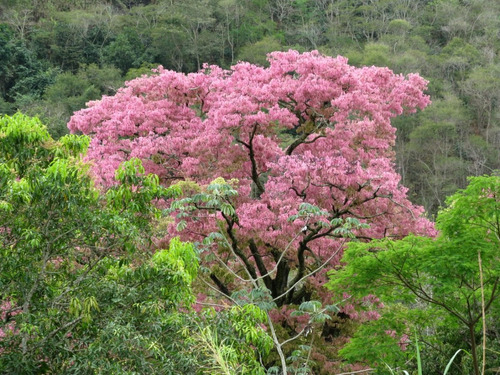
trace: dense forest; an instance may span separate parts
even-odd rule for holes
[[[488,0],[0,0],[0,257],[0,373],[129,374],[494,374],[500,367],[500,261],[500,3]],[[86,153],[92,164],[82,164],[81,155]]]
[[[355,66],[370,65],[387,66],[397,73],[417,72],[430,81],[429,91],[433,104],[423,113],[395,120],[398,131],[396,150],[398,170],[415,203],[421,204],[434,216],[447,195],[465,186],[467,176],[488,173],[499,167],[500,132],[499,105],[500,100],[499,23],[500,5],[496,1],[478,0],[408,1],[404,0],[362,1],[253,0],[243,1],[111,1],[87,0],[63,1],[1,0],[0,5],[0,57],[0,112],[9,114],[19,110],[26,114],[40,116],[55,138],[67,133],[66,123],[73,112],[84,107],[86,102],[114,93],[125,81],[145,73],[160,64],[167,69],[185,72],[196,71],[205,63],[227,67],[241,60],[265,64],[265,53],[292,48],[303,51],[316,49],[329,56],[344,55]]]

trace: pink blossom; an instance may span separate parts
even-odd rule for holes
[[[114,184],[114,172],[121,162],[132,157],[140,157],[147,171],[158,174],[162,183],[167,186],[180,180],[191,180],[203,186],[218,177],[237,180],[238,195],[233,202],[237,218],[232,230],[244,256],[257,268],[247,245],[253,240],[269,271],[277,265],[271,251],[286,252],[283,258],[296,273],[299,262],[299,248],[318,222],[338,218],[355,217],[370,227],[354,231],[359,238],[401,237],[411,233],[430,236],[436,233],[432,223],[423,216],[423,209],[410,202],[394,166],[395,128],[390,124],[393,117],[425,108],[430,102],[425,92],[427,82],[417,74],[398,75],[386,68],[349,66],[345,57],[326,57],[316,51],[305,53],[289,51],[270,53],[268,69],[240,62],[228,70],[206,65],[200,73],[184,74],[158,68],[155,75],[129,81],[115,96],[88,103],[88,108],[75,113],[68,125],[72,132],[80,131],[93,137],[88,153],[97,181],[104,187]],[[308,251],[303,253],[305,265],[310,267],[331,257],[329,267],[339,264],[345,240],[322,229],[306,243]],[[181,235],[186,240],[200,240],[210,232],[218,229],[213,215],[201,212],[186,220],[188,225]],[[290,219],[304,202],[316,206],[325,211],[322,217]],[[311,285],[319,288],[326,280],[326,269],[309,278]],[[320,290],[321,298],[328,299],[327,292]],[[357,313],[346,307],[346,313],[353,316]],[[377,314],[372,312],[365,319],[375,319]],[[173,224],[170,234],[178,235]],[[258,182],[263,188],[256,193]],[[238,268],[238,261],[230,264]]]

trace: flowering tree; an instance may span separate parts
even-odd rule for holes
[[[158,68],[153,76],[132,80],[114,96],[89,103],[89,108],[77,112],[69,122],[69,129],[92,135],[88,157],[94,160],[94,174],[103,186],[113,185],[115,169],[123,161],[133,157],[140,157],[146,170],[157,174],[164,185],[182,182],[186,197],[173,206],[178,211],[177,227],[188,240],[215,239],[220,242],[212,254],[231,278],[212,270],[211,277],[218,290],[229,297],[237,280],[251,281],[253,287],[265,289],[278,306],[309,300],[314,292],[310,285],[320,285],[325,279],[323,269],[338,264],[346,237],[353,236],[360,238],[402,237],[410,232],[423,235],[435,233],[432,224],[421,216],[423,211],[409,202],[394,167],[392,146],[395,140],[395,130],[390,124],[391,117],[424,108],[430,101],[425,94],[426,81],[416,74],[406,77],[394,74],[387,68],[349,66],[343,57],[332,58],[313,52],[301,54],[291,51],[269,54],[269,69],[242,62],[228,70],[206,65],[201,72],[186,75]],[[219,235],[209,237],[210,233],[219,231]]]

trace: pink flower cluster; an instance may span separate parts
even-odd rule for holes
[[[403,351],[407,350],[407,348],[410,342],[410,339],[408,335],[406,334],[402,334],[399,338],[398,345]],[[391,337],[393,338],[397,338],[397,332],[394,330],[386,330],[385,333]]]
[[[7,336],[10,335],[16,334],[17,332],[15,321],[7,321],[7,319],[16,315],[20,313],[21,310],[15,309],[15,305],[9,300],[5,300],[0,302],[0,324],[1,322],[0,331],[0,341]],[[1,353],[2,348],[0,352]]]
[[[113,96],[88,103],[88,108],[75,113],[68,125],[72,132],[82,132],[93,136],[87,158],[93,161],[93,170],[99,183],[105,187],[115,183],[114,173],[120,163],[132,157],[140,158],[148,172],[157,173],[165,186],[180,180],[192,180],[203,185],[218,177],[238,180],[238,196],[234,202],[238,222],[235,230],[239,243],[247,243],[253,239],[269,268],[273,268],[274,258],[265,255],[272,249],[287,250],[286,259],[293,268],[297,263],[296,255],[299,244],[310,231],[298,236],[302,229],[323,219],[355,217],[370,227],[356,232],[360,238],[400,237],[411,233],[431,235],[436,234],[432,223],[422,216],[423,209],[412,204],[406,197],[407,189],[400,185],[400,176],[395,172],[393,147],[395,140],[395,129],[391,125],[391,117],[425,108],[430,102],[424,91],[428,82],[416,74],[405,76],[395,74],[387,68],[370,67],[358,68],[349,66],[346,58],[324,56],[317,52],[300,53],[291,50],[269,54],[270,67],[266,68],[242,62],[228,70],[206,65],[202,71],[188,75],[158,68],[152,76],[139,78],[129,82]],[[337,252],[330,264],[338,264],[341,254],[342,240],[321,230],[307,245],[307,263],[322,261]],[[188,222],[185,239],[199,238],[214,228],[213,219],[207,216]],[[290,216],[297,214],[302,203],[314,205],[326,211],[325,217],[315,217],[313,223],[305,218],[289,221]]]

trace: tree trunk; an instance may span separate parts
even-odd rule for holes
[[[477,352],[476,339],[474,329],[474,324],[469,324],[469,332],[471,343],[471,351],[473,362],[474,370],[474,374],[476,375],[480,375],[479,365],[478,363]]]

